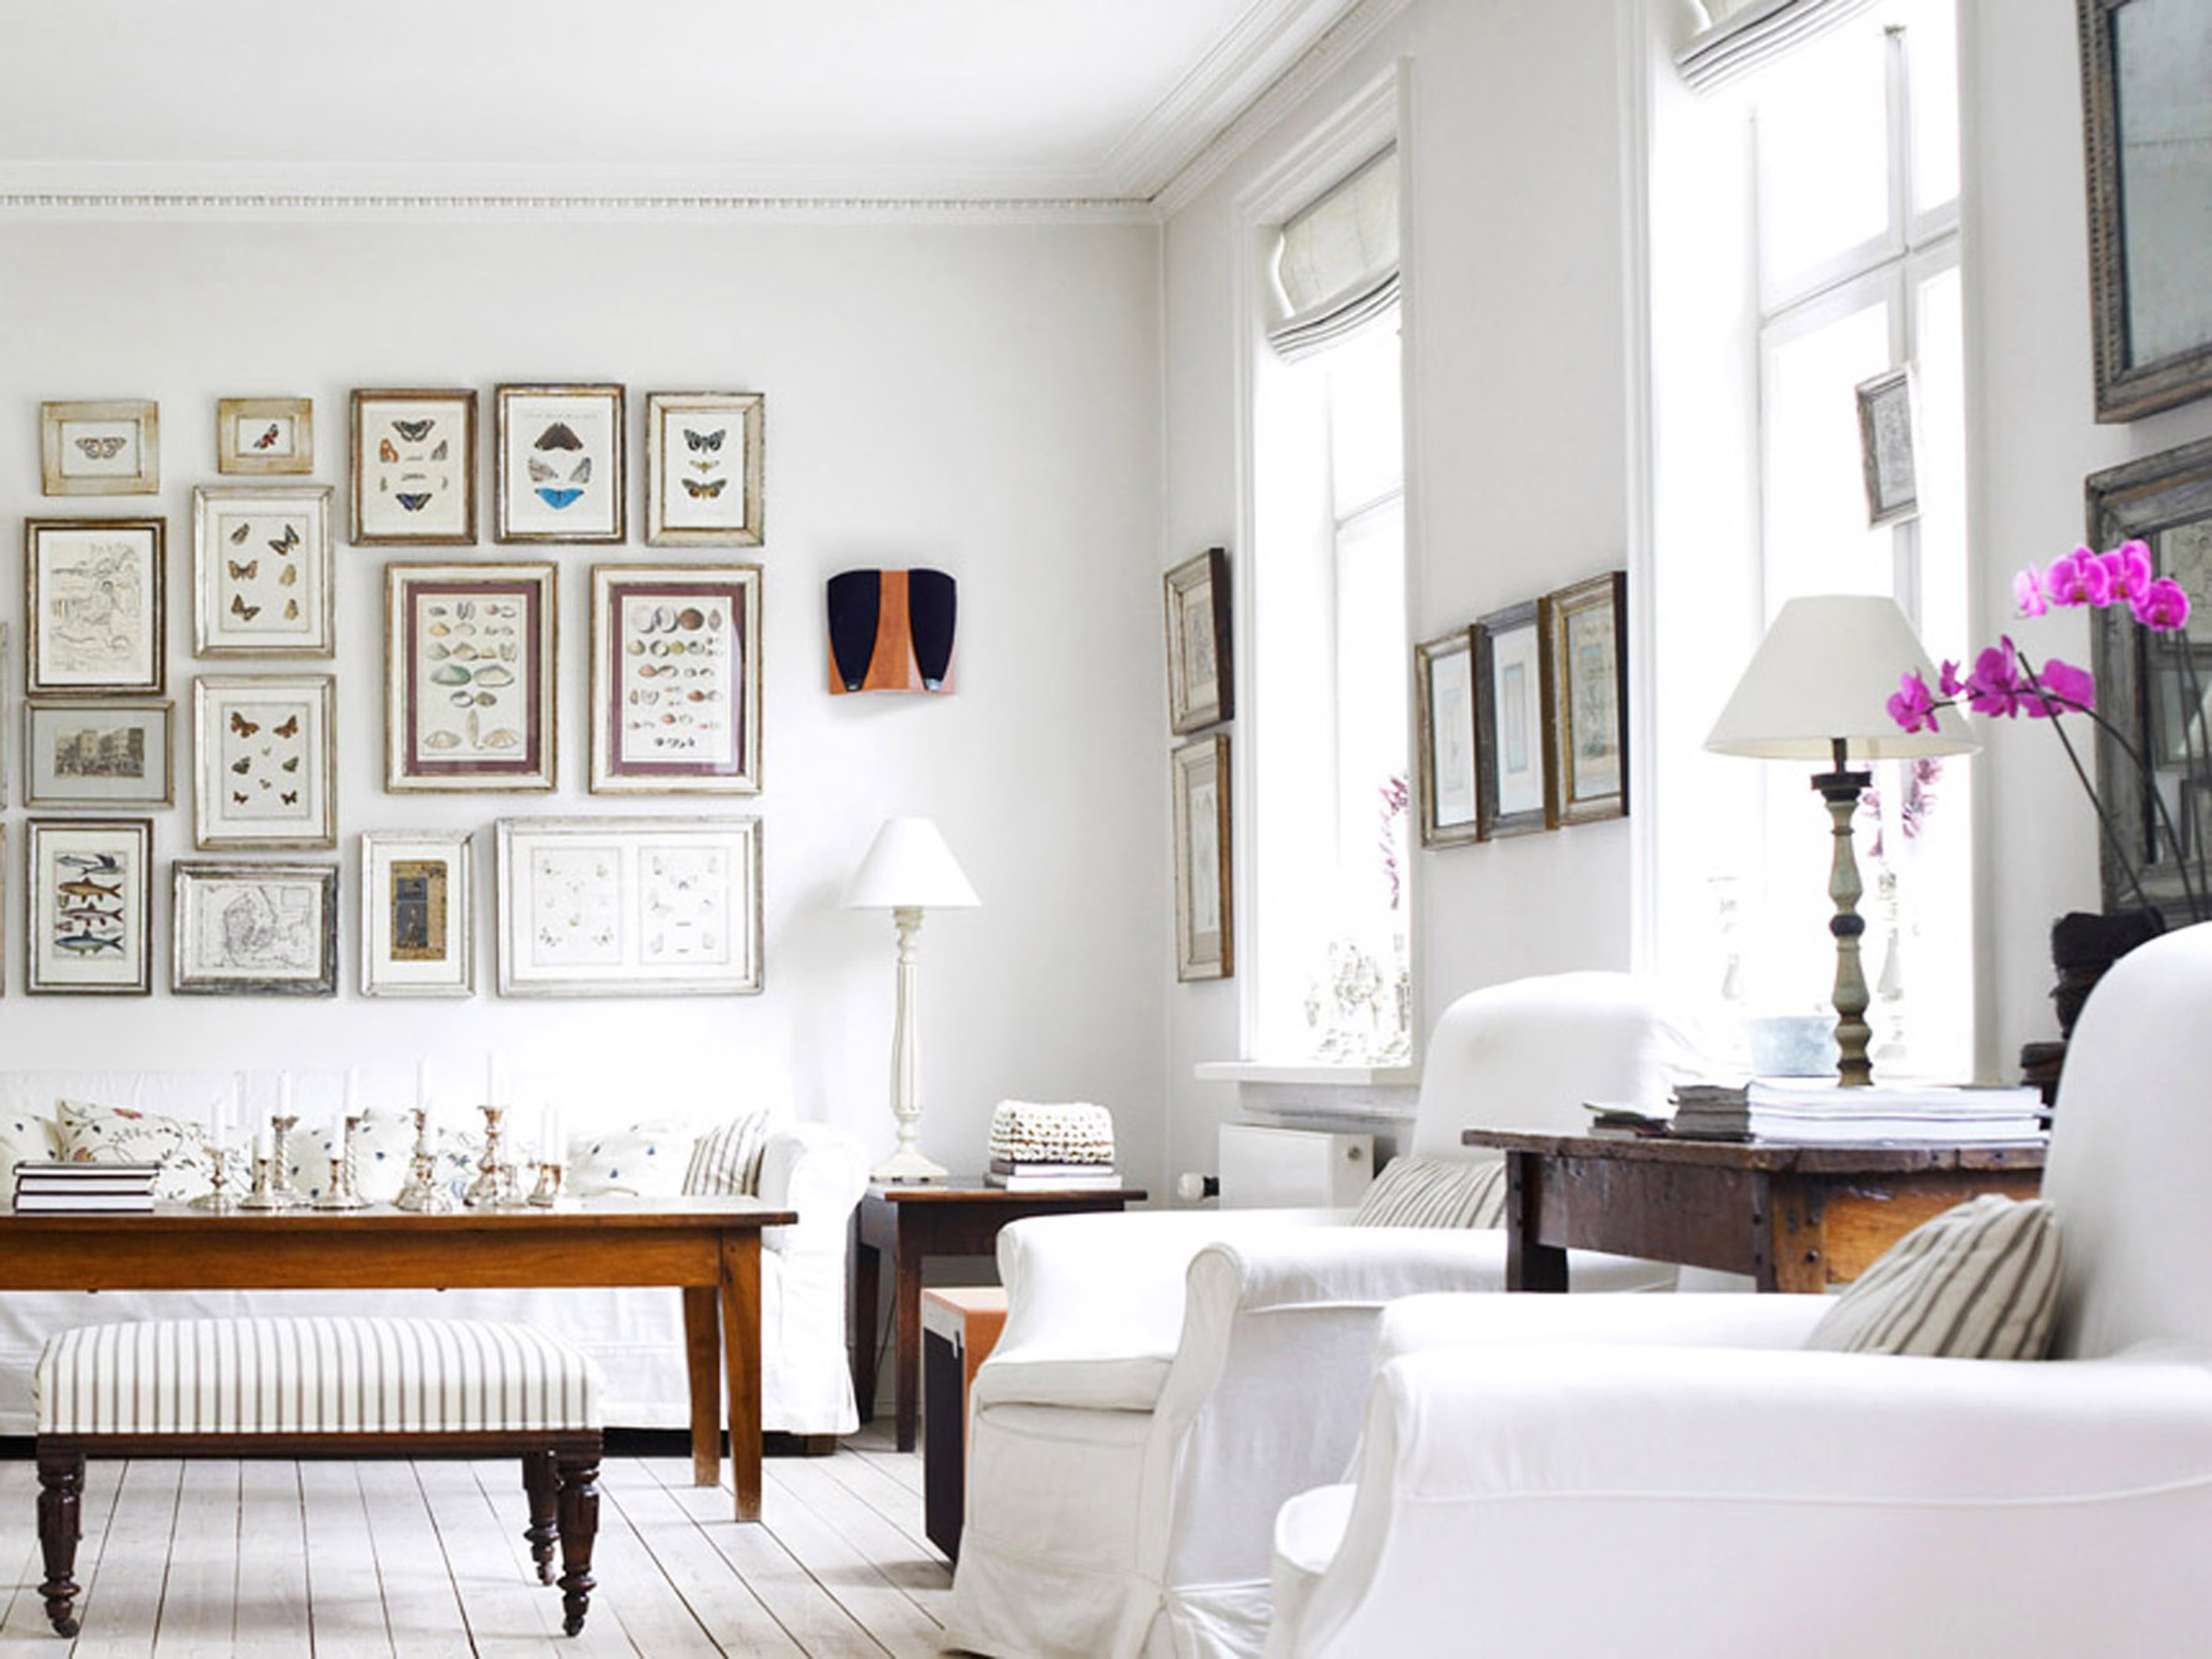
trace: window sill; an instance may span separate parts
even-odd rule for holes
[[[1387,1088],[1418,1088],[1421,1077],[1418,1064],[1383,1066],[1322,1063],[1278,1064],[1247,1060],[1198,1062],[1193,1073],[1199,1082],[1369,1089]]]

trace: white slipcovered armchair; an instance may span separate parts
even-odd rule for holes
[[[1753,1656],[2200,1655],[2212,1640],[2212,1308],[2211,1094],[2199,1023],[2212,1001],[2212,925],[2141,946],[2108,972],[2076,1028],[2065,1068],[2043,1190],[2058,1217],[2065,1267],[2053,1359],[2039,1363],[1900,1358],[1800,1350],[1826,1303],[1823,1297],[1414,1298],[1388,1312],[1353,1483],[1301,1494],[1278,1519],[1273,1655],[1483,1654]]]
[[[1349,1227],[1347,1211],[1095,1214],[1020,1221],[1000,1233],[998,1264],[1009,1295],[1009,1320],[971,1395],[965,1522],[948,1636],[986,1655],[1256,1654],[1267,1626],[1269,1536],[1276,1509],[1297,1491],[1342,1475],[1353,1447],[1379,1309],[1419,1291],[1503,1289],[1505,1243],[1501,1231]],[[1662,1015],[1649,988],[1621,974],[1583,973],[1518,981],[1469,994],[1445,1012],[1428,1044],[1411,1151],[1467,1157],[1458,1137],[1470,1125],[1579,1130],[1590,1097],[1658,1103],[1694,1053],[1691,1038]],[[1578,1289],[1668,1289],[1672,1267],[1577,1253]]]

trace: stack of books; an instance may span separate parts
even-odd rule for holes
[[[1685,1138],[1827,1143],[1884,1141],[1959,1145],[1999,1144],[2034,1139],[2043,1131],[2041,1093],[2033,1087],[1878,1086],[1844,1089],[1831,1082],[1755,1080],[1746,1085],[1686,1085],[1677,1089],[1670,1134]]]
[[[1115,1189],[1122,1185],[1117,1168],[1111,1163],[1082,1162],[1047,1162],[994,1156],[986,1172],[986,1184],[1011,1190]]]
[[[151,1213],[155,1208],[155,1185],[162,1166],[158,1163],[24,1162],[16,1164],[14,1208],[16,1213],[72,1212]]]

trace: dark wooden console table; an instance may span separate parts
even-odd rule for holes
[[[902,1452],[915,1445],[921,1353],[921,1266],[927,1256],[991,1255],[1000,1228],[1014,1220],[1036,1216],[1120,1210],[1147,1197],[1146,1190],[1130,1187],[1012,1192],[988,1185],[979,1177],[955,1176],[939,1182],[869,1185],[861,1200],[854,1223],[852,1362],[856,1401],[864,1421],[872,1416],[877,1386],[877,1340],[880,1260],[888,1252],[893,1263],[896,1444]]]
[[[662,1199],[595,1198],[563,1209],[525,1208],[424,1216],[380,1206],[357,1212],[238,1212],[219,1216],[167,1204],[149,1214],[0,1214],[0,1291],[88,1290],[676,1287],[682,1291],[696,1482],[710,1486],[720,1479],[722,1372],[727,1371],[730,1447],[738,1519],[758,1519],[762,1498],[760,1237],[762,1227],[794,1224],[797,1214],[747,1197]]]
[[[1839,1146],[1589,1135],[1567,1136],[1469,1128],[1462,1136],[1465,1145],[1504,1151],[1508,1171],[1508,1289],[1557,1291],[1568,1289],[1568,1248],[1586,1249],[1751,1275],[1761,1291],[1812,1291],[1854,1279],[1904,1232],[1945,1209],[1984,1193],[2031,1199],[2039,1190],[2045,1150],[2041,1141],[1970,1146],[1875,1143]]]

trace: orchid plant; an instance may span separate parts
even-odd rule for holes
[[[2150,769],[2142,754],[2121,730],[2097,712],[2094,679],[2087,671],[2051,656],[2038,669],[2006,635],[1976,657],[1971,671],[1947,659],[1932,690],[1917,672],[1906,672],[1887,708],[1906,732],[1939,730],[1938,712],[1960,706],[1991,716],[2049,720],[2095,811],[2104,836],[2139,903],[2151,908],[2140,872],[2059,717],[2075,712],[2090,719],[2150,782]],[[2172,579],[2155,576],[2148,547],[2132,539],[2101,554],[2081,546],[2039,571],[2032,564],[2015,575],[2014,590],[2021,617],[2042,617],[2054,607],[2100,609],[2124,603],[2139,625],[2154,633],[2173,633],[2186,626],[2191,605],[2185,590]],[[2208,893],[2160,792],[2154,787],[2148,791],[2159,828],[2172,849],[2188,911],[2194,921],[2206,918]],[[2203,706],[2191,653],[2182,652],[2192,706]],[[2212,752],[2201,758],[2212,768]]]

